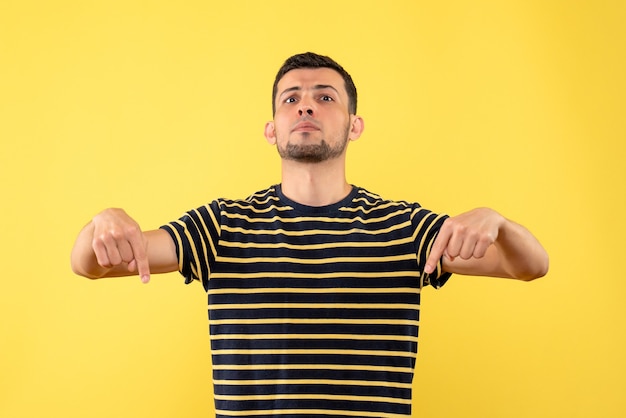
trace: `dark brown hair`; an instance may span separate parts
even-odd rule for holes
[[[329,68],[338,72],[344,80],[345,87],[349,99],[348,108],[350,114],[356,114],[357,102],[357,92],[356,87],[349,73],[344,68],[331,58],[310,52],[298,54],[288,58],[278,71],[274,81],[272,97],[272,113],[274,114],[276,110],[276,105],[277,85],[281,78],[288,72],[295,69],[304,69]]]

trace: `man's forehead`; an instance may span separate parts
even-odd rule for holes
[[[310,87],[324,85],[332,86],[339,91],[345,92],[344,80],[338,72],[330,68],[304,68],[300,69],[295,69],[288,72],[280,79],[277,86],[279,95],[283,90],[295,87]]]

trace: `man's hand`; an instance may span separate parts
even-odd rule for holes
[[[498,238],[500,229],[507,220],[496,211],[486,208],[479,208],[447,219],[443,224],[433,245],[425,267],[425,272],[431,274],[435,269],[439,260],[444,256],[451,261],[458,257],[464,260],[479,259],[485,256],[489,247],[495,243]]]
[[[113,268],[126,265],[129,272],[137,272],[143,283],[148,283],[150,279],[150,270],[147,252],[148,241],[145,237],[139,225],[122,209],[107,209],[94,217],[92,221],[93,227],[93,236],[92,245],[98,264],[105,268]]]

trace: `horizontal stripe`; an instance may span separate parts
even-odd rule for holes
[[[292,333],[278,334],[264,334],[260,333],[246,334],[214,334],[210,336],[210,340],[220,340],[224,339],[241,340],[278,339],[288,339],[292,340],[299,339],[323,339],[332,340],[336,339],[347,340],[360,340],[383,341],[404,341],[417,342],[417,337],[408,335],[384,335],[376,334],[372,335],[360,334],[296,334]]]
[[[403,319],[393,320],[395,319],[354,319],[332,318],[259,318],[245,319],[233,318],[235,319],[210,320],[210,325],[222,325],[226,324],[239,325],[253,325],[276,324],[314,324],[318,325],[323,324],[332,325],[336,324],[343,325],[392,325],[419,326],[419,321],[415,320]]]
[[[223,241],[219,244],[224,247],[236,248],[245,249],[243,248],[266,249],[279,249],[281,248],[299,250],[313,250],[337,248],[356,248],[387,247],[405,244],[414,242],[410,237],[396,239],[382,242],[378,241],[344,242],[331,242],[315,244],[290,244],[285,242],[271,243],[242,242],[230,241]]]
[[[255,410],[235,411],[216,409],[216,414],[223,416],[231,416],[235,417],[242,416],[250,416],[269,415],[273,416],[288,415],[314,415],[349,416],[367,418],[371,417],[376,418],[405,418],[410,417],[410,415],[379,412],[355,411],[344,410],[316,409],[284,409],[262,410]]]
[[[211,295],[226,294],[249,294],[272,293],[294,293],[317,294],[332,294],[343,293],[366,294],[372,293],[377,294],[390,294],[401,293],[420,294],[420,288],[399,287],[397,288],[363,288],[359,287],[341,288],[312,288],[230,288],[210,289],[208,293]]]
[[[322,308],[327,309],[383,309],[387,310],[400,309],[415,309],[419,307],[419,305],[409,304],[392,304],[382,303],[378,304],[370,303],[327,303],[322,302],[318,303],[261,303],[239,304],[209,304],[209,310],[222,310],[226,309],[230,310],[245,309],[303,309],[318,309]]]
[[[378,402],[402,404],[407,405],[411,405],[411,399],[371,396],[367,395],[363,396],[351,396],[324,394],[284,394],[262,395],[221,395],[215,394],[214,397],[216,400],[227,401],[245,401],[258,400],[262,401],[267,400],[283,399],[296,400],[333,400],[365,402]]]
[[[224,370],[228,371],[235,370],[327,370],[350,371],[385,372],[394,373],[405,373],[409,374],[413,373],[413,369],[406,367],[381,366],[369,365],[355,365],[333,364],[282,364],[248,364],[244,365],[234,364],[229,364],[213,365],[213,370]]]
[[[228,386],[232,385],[239,386],[252,385],[250,386],[269,385],[273,386],[280,385],[326,385],[345,386],[390,387],[406,389],[410,389],[412,387],[412,383],[404,383],[384,381],[380,381],[344,380],[316,379],[253,379],[251,380],[214,380],[214,384]]]
[[[226,257],[220,256],[216,257],[216,262],[237,263],[244,264],[267,263],[287,263],[307,265],[316,264],[358,263],[384,263],[398,261],[411,260],[415,258],[415,254],[403,254],[402,255],[375,257],[368,256],[354,257],[334,257],[310,259],[289,257]]]
[[[337,349],[333,348],[329,349],[273,349],[220,349],[212,350],[212,353],[217,356],[224,355],[310,355],[327,355],[338,356],[342,355],[365,356],[394,357],[415,357],[416,353],[403,351],[369,350],[359,350]]]
[[[233,233],[241,233],[251,235],[274,235],[297,236],[331,235],[339,236],[356,234],[373,235],[377,235],[384,234],[409,227],[411,224],[407,220],[407,222],[376,230],[359,228],[355,228],[344,230],[334,230],[310,229],[304,230],[300,229],[296,230],[286,230],[282,228],[266,229],[249,229],[241,227],[234,227],[226,225],[222,225],[222,230]]]
[[[390,201],[385,204],[378,204],[375,206],[368,206],[367,208],[362,206],[356,207],[343,207],[338,210],[341,212],[349,212],[354,213],[359,212],[365,214],[369,214],[375,211],[379,211],[384,210],[391,208],[396,211],[405,211],[410,208],[406,204],[399,202]],[[355,199],[355,201],[364,201],[364,199]],[[369,204],[370,202],[365,201],[366,204]]]
[[[321,216],[309,217],[301,216],[290,218],[279,216],[274,216],[266,218],[258,217],[252,218],[246,214],[224,212],[223,215],[229,219],[241,219],[251,223],[273,223],[278,221],[282,223],[296,223],[311,222],[335,224],[343,224],[360,223],[365,224],[385,222],[394,217],[409,213],[412,209],[404,207],[380,217],[364,218],[357,216],[353,216],[344,218],[340,217],[325,217]]]
[[[224,202],[222,206],[229,208],[238,208],[246,211],[250,211],[254,213],[259,214],[270,212],[275,210],[280,211],[288,212],[293,210],[293,208],[286,206],[282,206],[272,205],[264,207],[260,207],[249,204],[251,203],[230,202],[228,203]],[[270,200],[277,201],[280,199],[274,198],[269,198],[264,201],[256,201],[256,203],[266,204]]]
[[[420,278],[420,271],[405,271],[383,272],[341,272],[319,273],[270,272],[262,271],[260,272],[249,273],[245,272],[229,273],[213,272],[211,275],[212,278],[230,278],[234,279],[255,278],[292,278],[315,279],[342,278],[371,278],[375,279],[382,278],[411,277]]]

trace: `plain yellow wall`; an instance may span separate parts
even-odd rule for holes
[[[310,50],[333,56],[352,73],[360,93],[359,112],[366,121],[366,134],[349,149],[349,180],[389,198],[415,200],[432,209],[454,214],[485,204],[528,226],[544,243],[552,258],[549,276],[531,283],[457,276],[444,289],[424,291],[420,352],[416,368],[414,415],[424,418],[455,417],[626,417],[626,318],[624,263],[626,154],[625,75],[626,10],[624,1],[315,1],[53,1],[1,0],[0,7],[0,160],[2,268],[0,283],[0,417],[208,417],[213,410],[205,295],[198,284],[186,286],[177,274],[155,277],[147,287],[134,278],[92,282],[72,275],[68,255],[77,232],[98,210],[112,205],[126,208],[145,228],[154,228],[218,196],[240,197],[279,181],[279,159],[263,138],[263,124],[271,118],[270,97],[273,75],[287,55]]]

